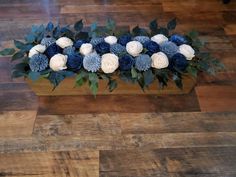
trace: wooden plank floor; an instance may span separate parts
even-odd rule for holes
[[[176,30],[178,32],[187,32],[194,28],[199,31],[201,39],[206,40],[207,48],[226,65],[227,70],[214,77],[201,74],[198,79],[198,85],[189,95],[181,96],[162,96],[158,97],[146,96],[98,96],[96,100],[91,96],[69,97],[38,97],[32,92],[23,79],[12,79],[10,75],[12,64],[7,57],[0,57],[0,176],[17,177],[140,177],[236,177],[236,171],[236,54],[236,2],[232,0],[230,4],[224,6],[220,0],[209,0],[205,1],[189,0],[138,0],[134,1],[122,0],[40,0],[36,1],[26,0],[0,0],[0,49],[12,45],[12,39],[21,39],[29,30],[32,24],[46,23],[50,20],[64,24],[71,24],[83,17],[86,26],[97,20],[102,26],[108,17],[114,18],[119,26],[128,26],[132,27],[138,24],[146,27],[149,21],[155,18],[159,19],[159,24],[164,25],[169,19],[176,17],[179,24]]]

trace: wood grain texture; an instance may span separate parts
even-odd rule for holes
[[[0,158],[2,162],[0,164],[0,175],[2,176],[15,177],[13,176],[22,177],[26,176],[49,177],[95,177],[99,177],[99,155],[98,151],[72,151],[68,152],[56,152],[34,153],[22,153],[4,154],[0,154]]]
[[[201,108],[201,111],[213,112],[230,111],[235,111],[236,109],[236,86],[234,85],[232,86],[202,86],[196,87],[196,92],[198,96],[199,103]]]
[[[162,149],[157,149],[148,151],[138,150],[101,151],[100,156],[100,176],[105,177],[133,176],[140,177],[147,177],[178,176],[208,176],[212,177],[233,176],[236,174],[236,162],[234,156],[236,155],[236,151],[235,147],[220,147],[218,148],[198,148]]]
[[[63,96],[43,97],[39,97],[39,115],[43,114],[67,114],[92,113],[120,112],[126,112],[130,113],[139,112],[175,112],[188,111],[186,112],[195,111],[200,111],[198,101],[196,95],[193,90],[190,94],[182,95],[167,95],[163,96],[143,95],[97,95],[96,99],[92,96]],[[147,105],[149,106],[142,106]]]
[[[31,136],[33,131],[33,128],[36,117],[36,111],[10,111],[6,112],[0,112],[0,137],[8,137],[27,136]]]

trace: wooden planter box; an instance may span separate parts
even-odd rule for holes
[[[163,89],[158,88],[158,86],[157,82],[155,82],[151,85],[149,87],[145,92],[142,91],[138,84],[135,84],[127,83],[123,81],[118,79],[117,82],[118,82],[118,86],[113,92],[109,92],[107,88],[107,82],[102,80],[99,81],[99,88],[97,94],[98,95],[111,95],[109,94],[118,95],[120,94],[125,95],[146,94],[160,95],[179,94],[186,94],[190,92],[194,87],[196,83],[196,79],[189,75],[185,75],[187,76],[183,76],[183,88],[182,90],[177,87],[173,81],[168,81],[168,86]],[[90,95],[92,94],[88,86],[88,84],[86,84],[81,87],[76,88],[74,87],[75,83],[75,78],[66,78],[66,79],[62,81],[58,87],[53,91],[52,92],[53,87],[49,81],[45,79],[37,80],[39,81],[34,82],[28,79],[26,79],[27,82],[36,95],[41,96],[57,96],[68,95],[66,96],[73,95]]]

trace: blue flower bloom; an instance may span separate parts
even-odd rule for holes
[[[75,53],[75,47],[70,46],[63,49],[63,54],[66,55],[70,55]]]
[[[83,62],[83,66],[86,70],[91,72],[95,72],[99,70],[101,66],[101,57],[95,52],[90,54],[89,54],[85,56]]]
[[[109,44],[105,42],[102,42],[100,43],[95,46],[95,50],[100,54],[103,54],[111,52],[110,51],[110,44]]]
[[[177,45],[174,43],[170,41],[165,41],[167,42],[164,42],[160,44],[160,50],[168,56],[168,58],[170,58],[177,53],[179,49]]]
[[[188,65],[188,61],[187,61],[185,56],[179,53],[176,53],[173,57],[169,59],[169,67],[172,71],[173,70],[176,68],[182,71],[184,71]]]
[[[48,59],[46,55],[40,54],[36,54],[32,56],[29,60],[29,65],[31,70],[35,72],[39,72],[45,70],[48,66]]]
[[[145,54],[142,54],[137,57],[135,59],[136,63],[135,61],[135,68],[140,71],[144,71],[148,70],[151,66],[151,57],[149,55]]]
[[[127,35],[123,35],[118,38],[118,43],[124,46],[126,46],[127,43],[131,41],[132,38],[130,34],[125,34]]]
[[[46,37],[41,40],[41,44],[46,46],[47,47],[51,46],[50,45],[55,43],[56,41],[54,38],[50,37]]]
[[[150,41],[150,38],[146,36],[137,36],[132,39],[135,41],[137,41],[143,44],[146,42]]]
[[[120,44],[117,43],[110,46],[110,52],[116,54],[114,55],[118,55],[126,52],[126,48]]]
[[[123,57],[119,59],[119,66],[120,70],[126,71],[131,69],[134,64],[135,61],[132,56],[128,55],[124,55]]]
[[[81,55],[77,53],[73,53],[68,55],[67,64],[68,69],[71,69],[73,71],[77,71],[81,68],[83,63],[83,59],[82,55]]]
[[[52,44],[48,47],[47,48],[45,52],[45,55],[49,58],[50,58],[56,54],[61,53],[62,53],[63,49],[57,45],[55,44],[57,43],[54,43]]]
[[[184,36],[176,34],[174,35],[172,35],[169,40],[173,42],[177,45],[179,46],[180,45],[188,43],[187,42],[187,41]]]
[[[148,41],[144,43],[144,47],[148,50],[147,54],[150,56],[155,53],[159,52],[160,51],[160,47],[156,42],[152,41]]]
[[[82,44],[87,43],[87,41],[85,40],[77,40],[74,44],[73,46],[77,49],[79,49],[80,48]]]
[[[92,46],[94,47],[100,43],[104,42],[104,38],[100,37],[95,37],[97,38],[93,38],[90,40],[90,44],[94,45]]]

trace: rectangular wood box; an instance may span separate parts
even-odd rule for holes
[[[184,77],[183,75],[183,88],[182,90],[177,87],[173,81],[168,81],[168,86],[163,88],[164,89],[159,88],[157,81],[153,82],[145,92],[142,91],[138,84],[127,83],[117,78],[118,86],[113,92],[109,92],[108,88],[107,87],[107,82],[102,80],[99,81],[99,88],[97,94],[98,95],[108,95],[113,94],[117,95],[121,94],[123,95],[148,94],[159,95],[182,94],[188,94],[194,87],[196,83],[196,79],[189,75],[185,75]],[[37,81],[34,82],[28,79],[26,79],[26,80],[30,87],[35,93],[36,95],[41,96],[57,96],[68,95],[66,96],[73,95],[90,95],[92,94],[87,83],[81,87],[75,87],[75,78],[71,77],[73,78],[67,78],[60,83],[58,87],[54,90],[53,91],[53,87],[49,81],[45,79],[41,79]]]

